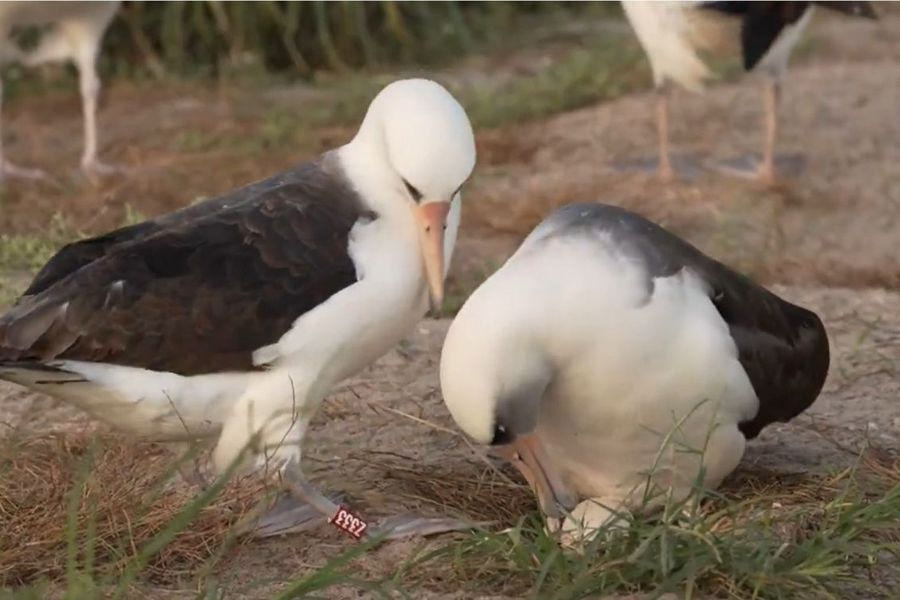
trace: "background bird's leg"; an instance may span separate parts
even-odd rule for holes
[[[763,87],[763,97],[765,116],[765,136],[762,160],[757,175],[760,180],[766,183],[773,183],[775,179],[775,147],[777,136],[777,109],[780,92],[780,86],[777,80],[770,77],[765,80]]]
[[[84,146],[81,161],[81,168],[90,175],[104,174],[113,171],[110,167],[99,162],[97,158],[97,131],[96,116],[100,85],[95,66],[96,52],[86,51],[78,56],[77,65],[79,76],[79,83],[82,102],[84,133]]]
[[[658,176],[664,181],[671,181],[675,179],[674,171],[670,162],[669,149],[669,106],[670,86],[664,83],[656,87],[656,112],[659,147],[659,163]]]
[[[3,153],[2,138],[2,126],[0,126],[0,179],[7,177],[16,177],[28,179],[41,179],[46,177],[46,173],[38,169],[29,169],[18,166],[6,159]],[[3,87],[2,80],[0,80],[0,112],[2,112],[2,107]]]
[[[69,32],[70,42],[75,48],[74,59],[79,75],[79,85],[82,102],[82,106],[84,130],[84,145],[81,161],[81,168],[92,179],[99,175],[106,175],[118,172],[119,168],[100,162],[97,157],[98,147],[97,108],[101,84],[96,68],[96,61],[102,32],[95,32],[87,30],[76,29]]]

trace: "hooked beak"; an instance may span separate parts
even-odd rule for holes
[[[450,203],[445,201],[422,202],[413,208],[419,231],[419,239],[424,261],[425,274],[429,292],[430,306],[433,314],[439,314],[442,306],[444,291],[444,233],[447,218],[450,208]]]
[[[499,453],[506,458],[520,471],[536,494],[543,512],[549,517],[558,518],[565,516],[562,511],[569,512],[574,509],[577,503],[577,497],[571,492],[554,466],[543,447],[537,435],[533,433],[517,437],[510,445],[495,448]]]

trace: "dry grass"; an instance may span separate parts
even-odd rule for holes
[[[396,494],[414,504],[435,507],[443,513],[464,515],[473,521],[485,524],[491,529],[512,526],[524,515],[535,512],[538,507],[533,494],[512,467],[483,468],[477,477],[470,475],[479,468],[475,463],[472,469],[460,473],[458,465],[452,469],[433,465],[425,470],[414,464],[397,462],[391,464],[387,471],[397,484]]]
[[[481,592],[527,595],[548,584],[558,591],[576,583],[608,592],[646,592],[665,582],[684,589],[676,568],[662,575],[646,566],[658,560],[652,541],[665,534],[672,537],[672,565],[689,562],[702,550],[701,571],[688,585],[724,593],[743,593],[757,584],[748,574],[771,566],[773,572],[759,575],[767,584],[790,591],[815,567],[824,571],[809,578],[856,586],[859,558],[851,555],[846,565],[837,564],[830,543],[865,544],[865,548],[895,547],[900,541],[900,529],[881,513],[896,509],[900,472],[900,458],[885,449],[867,448],[854,467],[830,474],[786,474],[763,470],[740,470],[716,493],[704,493],[668,512],[633,518],[631,540],[611,542],[564,563],[551,538],[541,531],[533,495],[511,470],[472,462],[481,469],[413,468],[404,461],[383,457],[398,495],[417,505],[439,507],[444,514],[462,513],[485,524],[486,530],[442,542],[425,556],[413,557],[389,577],[395,586],[437,591],[449,581],[476,581]],[[177,457],[159,444],[135,443],[127,438],[78,432],[4,441],[0,454],[0,585],[17,586],[68,580],[74,570],[114,583],[193,500],[197,492],[172,478]],[[246,478],[229,483],[139,569],[141,580],[158,585],[200,580],[225,560],[234,560],[246,542],[235,534],[235,524],[258,508],[267,491],[262,480]],[[742,555],[759,542],[759,556]],[[771,551],[773,545],[787,549],[783,557]],[[620,573],[620,584],[601,573]],[[337,583],[345,575],[327,572]]]
[[[172,478],[176,458],[162,446],[114,436],[100,438],[84,432],[59,434],[4,441],[0,447],[0,575],[0,585],[21,586],[42,579],[60,579],[75,563],[97,575],[117,575],[124,571],[144,547],[179,515],[199,491]],[[190,526],[184,528],[148,562],[142,575],[156,582],[170,582],[195,573],[217,557],[222,546],[231,539],[233,526],[264,498],[264,484],[258,479],[241,479],[230,482],[218,496],[201,509]]]

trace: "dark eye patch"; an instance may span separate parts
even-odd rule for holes
[[[403,182],[407,190],[415,202],[419,202],[423,196],[422,193],[413,186],[407,181],[403,178]]]

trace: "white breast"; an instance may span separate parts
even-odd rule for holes
[[[744,442],[736,423],[753,418],[758,408],[757,396],[737,357],[737,350],[726,325],[708,297],[703,283],[690,272],[682,271],[670,277],[655,279],[651,296],[642,266],[614,252],[612,244],[608,253],[599,252],[597,239],[563,237],[540,241],[533,251],[509,261],[507,279],[540,281],[543,293],[536,288],[527,290],[532,314],[527,317],[532,327],[538,327],[557,373],[542,403],[538,431],[552,457],[584,497],[622,497],[622,489],[636,485],[656,459],[662,443],[672,433],[672,453],[667,475],[689,485],[697,472],[699,453],[689,453],[686,448],[703,449],[712,438],[717,445],[709,458],[716,460],[707,477],[714,485],[738,463]]]

